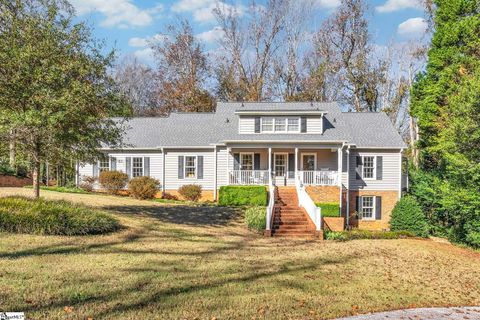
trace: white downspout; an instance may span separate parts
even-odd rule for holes
[[[162,197],[165,197],[166,190],[165,181],[166,181],[165,176],[165,152],[164,148],[161,148],[162,156]]]
[[[269,155],[268,159],[269,163],[269,184],[272,185],[273,185],[272,172],[271,164],[272,164],[271,154],[271,150],[272,150],[270,146],[268,150],[269,151]]]

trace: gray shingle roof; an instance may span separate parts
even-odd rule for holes
[[[383,113],[342,113],[337,103],[263,103],[218,103],[216,113],[174,113],[167,117],[159,117],[133,118],[128,120],[124,141],[129,147],[136,148],[179,147],[209,146],[215,144],[221,144],[227,141],[243,141],[247,142],[264,141],[292,141],[323,142],[344,141],[354,144],[358,147],[401,148],[405,147],[404,143],[387,116]],[[239,134],[238,115],[234,114],[236,110],[262,111],[283,110],[318,110],[325,111],[326,124],[324,134]]]

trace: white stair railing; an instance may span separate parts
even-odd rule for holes
[[[275,186],[270,181],[269,186],[269,201],[268,205],[266,209],[266,231],[270,231],[272,227],[272,221],[274,208],[275,200]]]
[[[304,208],[312,221],[314,222],[317,231],[320,231],[322,229],[321,208],[317,207],[306,191],[304,186],[301,182],[300,175],[296,177],[295,182],[299,203],[299,206]]]
[[[234,170],[230,171],[229,180],[229,184],[234,185],[268,185],[268,171],[264,170]]]
[[[318,185],[333,186],[338,185],[338,171],[318,171],[308,170],[310,171],[304,170],[306,171],[298,171],[298,177],[302,185]]]

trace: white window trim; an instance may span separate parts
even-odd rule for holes
[[[360,157],[362,157],[362,179],[365,180],[377,180],[377,156],[373,155],[365,155]],[[369,178],[365,178],[364,176],[364,172],[365,166],[364,167],[366,157],[373,157],[373,177]]]
[[[364,196],[360,196],[360,208],[361,220],[370,221],[375,221],[376,219],[376,196],[366,195],[362,195]],[[364,217],[363,214],[363,198],[366,197],[371,197],[372,199],[372,217]]]
[[[187,180],[196,180],[198,176],[198,156],[196,155],[184,155],[184,179]],[[194,157],[195,159],[195,177],[187,177],[187,173],[186,169],[187,169],[186,163],[187,157]]]
[[[111,171],[111,161],[109,156],[107,156],[107,161],[108,165],[107,167],[107,171]],[[105,168],[100,166],[101,160],[98,160],[97,162],[98,172],[100,173],[102,168]]]
[[[134,160],[135,158],[139,158],[142,159],[142,165],[141,170],[142,168],[142,174],[139,176],[144,176],[145,168],[145,163],[144,158],[146,157],[138,157],[132,156],[131,159],[132,159],[131,162],[131,177],[134,178],[133,176],[134,168]]]
[[[239,170],[246,170],[242,168],[242,163],[243,165],[242,159],[244,155],[251,155],[252,157],[252,167],[251,171],[254,171],[255,165],[254,153],[252,152],[240,152],[239,159]]]
[[[288,177],[288,152],[274,152],[273,161],[273,174],[275,178],[284,177],[282,176],[277,176],[276,173],[276,155],[285,155],[286,162],[285,163],[285,173]]]
[[[284,134],[301,133],[301,117],[282,116],[274,117],[266,116],[264,117],[260,117],[260,133],[279,134]],[[289,131],[288,128],[288,119],[298,119],[298,130],[294,131]],[[268,118],[273,120],[272,123],[272,131],[264,131],[263,128],[263,120],[264,118]],[[276,131],[275,129],[275,125],[277,121],[277,119],[283,119],[285,123],[285,131]]]
[[[313,155],[314,157],[314,171],[317,171],[317,153],[311,152],[307,152],[309,153],[301,153],[301,170],[303,171],[305,170],[304,165],[303,157],[306,156]]]

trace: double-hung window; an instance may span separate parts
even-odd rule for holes
[[[109,171],[110,169],[110,164],[109,159],[108,157],[104,157],[100,159],[98,165],[99,172]]]
[[[364,156],[363,159],[363,178],[366,179],[374,179],[375,177],[375,157],[373,156]]]
[[[299,118],[288,118],[287,121],[287,131],[290,132],[298,132],[300,131],[299,122]]]
[[[287,128],[286,127],[286,118],[275,118],[275,132],[285,132]]]
[[[265,117],[263,118],[262,119],[262,124],[261,128],[262,132],[273,132],[273,128],[274,118],[270,117]]]
[[[240,166],[241,170],[253,170],[254,168],[254,166],[253,161],[254,163],[253,154],[251,153],[240,153]]]
[[[373,196],[362,196],[361,199],[361,211],[362,219],[368,220],[372,220],[375,219],[375,197]]]
[[[144,174],[144,161],[143,157],[133,157],[132,160],[132,177],[136,177],[143,176]]]
[[[197,157],[195,156],[185,156],[185,162],[184,166],[185,174],[185,178],[196,178],[197,174]]]

